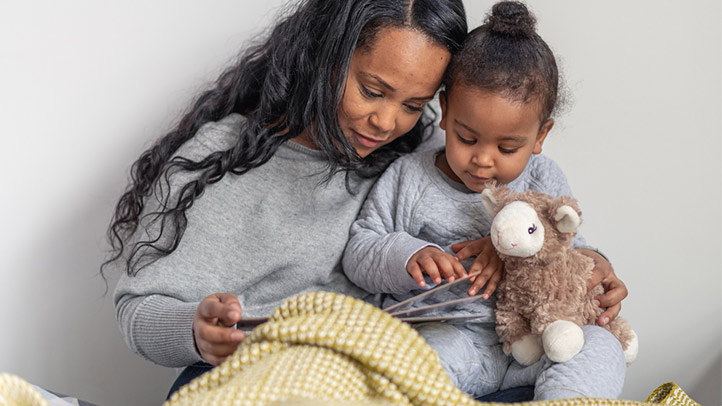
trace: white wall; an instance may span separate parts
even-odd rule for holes
[[[0,239],[0,371],[15,373],[38,385],[104,405],[148,405],[161,403],[175,373],[141,359],[126,348],[115,325],[112,306],[96,270],[103,257],[105,229],[114,204],[124,186],[130,163],[175,119],[194,94],[211,82],[247,39],[271,21],[281,1],[153,1],[130,0],[115,2],[30,0],[0,2],[0,191],[0,223],[6,231]],[[604,250],[631,291],[622,311],[641,337],[640,357],[629,369],[623,398],[641,400],[659,384],[673,380],[703,405],[721,404],[722,294],[722,233],[721,14],[719,1],[587,1],[529,2],[539,19],[539,30],[561,59],[573,101],[547,141],[546,150],[565,170],[586,217],[583,232],[589,241]],[[471,26],[478,25],[493,1],[466,0]]]

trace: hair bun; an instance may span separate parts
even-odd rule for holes
[[[536,20],[523,3],[516,1],[503,1],[495,4],[492,8],[491,14],[487,20],[487,24],[491,33],[517,37],[524,37],[528,38],[534,36]]]

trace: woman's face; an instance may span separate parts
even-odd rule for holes
[[[375,150],[391,142],[413,128],[427,102],[433,98],[441,83],[442,77],[450,59],[450,54],[447,49],[434,43],[424,35],[411,29],[383,28],[376,35],[370,49],[360,48],[355,51],[352,57],[339,110],[338,119],[342,131],[361,157],[366,157]]]

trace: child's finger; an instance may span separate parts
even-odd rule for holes
[[[439,270],[435,261],[431,257],[427,257],[420,260],[420,265],[423,270],[431,279],[435,284],[438,284],[442,281]]]
[[[425,282],[422,270],[419,265],[415,262],[410,262],[407,267],[407,271],[412,277],[420,287],[425,287]]]
[[[466,270],[462,264],[455,258],[453,258],[452,261],[452,265],[455,273],[458,278],[466,277],[468,274]]]
[[[444,279],[445,279],[449,282],[453,282],[455,278],[455,270],[452,262],[444,259],[442,259],[438,261],[437,260],[436,264],[440,272]]]
[[[460,250],[456,251],[455,257],[460,261],[462,261],[468,258],[478,255],[480,249],[478,246],[479,244],[475,241],[468,241],[470,242],[460,243],[465,245]],[[453,245],[452,248],[453,251]]]
[[[488,277],[488,273],[483,272],[476,276],[474,281],[468,292],[469,295],[472,296],[476,295],[481,288],[487,283]]]
[[[454,244],[451,246],[452,252],[453,250],[456,254],[458,252],[468,245],[474,241],[472,240],[468,240],[470,241],[465,241]]]
[[[499,282],[500,282],[502,273],[500,272],[496,272],[491,275],[488,281],[482,295],[483,299],[487,299],[493,294],[497,287]]]
[[[469,271],[470,274],[481,274],[488,266],[487,259],[482,256],[478,256],[472,264]],[[478,277],[478,276],[470,278],[474,283]],[[491,273],[487,271],[487,278]]]

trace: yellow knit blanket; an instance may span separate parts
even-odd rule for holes
[[[338,294],[318,292],[300,295],[289,299],[277,308],[269,321],[255,329],[233,355],[222,364],[184,386],[167,401],[165,406],[238,405],[436,405],[469,405],[490,406],[503,404],[477,402],[454,386],[442,368],[437,355],[409,325],[362,301]],[[584,398],[524,403],[517,405],[556,406],[622,406],[663,404],[670,405],[699,406],[673,383],[660,386],[645,403],[621,400]],[[0,405],[28,405],[42,403],[3,402],[3,396],[13,396],[0,377]]]

